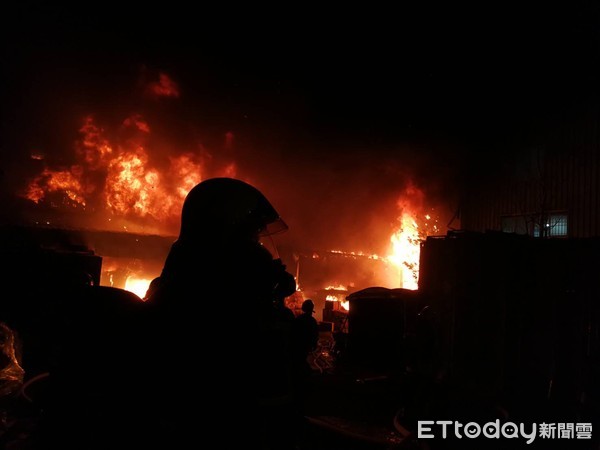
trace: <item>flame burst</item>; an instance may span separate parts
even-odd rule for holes
[[[80,177],[81,169],[74,165],[70,170],[59,170],[55,171],[45,168],[41,174],[33,180],[28,187],[25,196],[36,203],[38,203],[49,193],[61,191],[65,194],[66,198],[72,201],[76,205],[85,206],[85,199],[83,195],[83,189]]]
[[[387,260],[397,268],[398,278],[394,283],[402,288],[414,290],[418,289],[420,250],[421,242],[429,235],[439,233],[438,220],[433,213],[433,209],[426,213],[424,206],[424,193],[410,182],[397,204],[402,213],[398,219],[399,227],[392,235],[390,239],[390,253]]]
[[[324,288],[326,290],[337,290],[346,291],[348,290],[346,286],[340,284],[338,285],[330,285]]]
[[[399,230],[394,233],[391,237],[392,253],[387,259],[398,268],[400,280],[399,284],[402,288],[414,290],[418,288],[418,279],[421,236],[420,238],[419,229],[415,217],[408,213],[403,213],[399,220],[401,225]]]
[[[202,181],[205,170],[201,155],[188,152],[169,157],[167,167],[163,162],[161,170],[155,165],[149,153],[147,144],[152,128],[138,113],[123,120],[121,130],[128,138],[111,143],[105,136],[104,130],[89,116],[85,118],[79,131],[80,137],[75,146],[75,153],[79,163],[68,168],[52,169],[46,166],[40,175],[34,178],[22,195],[38,204],[54,193],[62,194],[61,203],[74,207],[85,207],[91,204],[113,215],[128,217],[146,218],[150,217],[163,224],[177,219],[186,195],[197,184]],[[232,162],[213,175],[235,177],[236,168]]]
[[[137,295],[142,299],[144,299],[149,286],[152,280],[143,278],[138,278],[133,276],[129,276],[126,281],[124,289]]]
[[[349,310],[349,301],[345,301],[345,293],[347,293],[348,289],[346,286],[339,284],[341,285],[330,285],[324,288],[327,291],[333,291],[333,293],[326,295],[325,301],[338,302],[341,307],[347,311]]]

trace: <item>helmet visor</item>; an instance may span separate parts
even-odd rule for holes
[[[277,219],[265,225],[259,232],[259,236],[261,237],[265,236],[269,236],[277,234],[282,233],[288,230],[288,226],[281,218],[277,218]]]

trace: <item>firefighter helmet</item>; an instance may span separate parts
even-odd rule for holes
[[[258,189],[240,180],[229,178],[212,178],[197,184],[187,195],[182,208],[181,227],[179,239],[183,240],[192,239],[199,234],[216,233],[220,235],[264,236],[287,230],[287,226],[272,205]]]
[[[303,302],[301,307],[302,311],[306,312],[306,313],[310,314],[314,313],[315,309],[315,305],[313,301],[310,299],[308,299]]]

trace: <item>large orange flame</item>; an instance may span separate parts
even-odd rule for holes
[[[418,226],[414,216],[409,213],[403,213],[400,218],[400,228],[391,237],[392,254],[387,259],[398,268],[399,274],[399,286],[406,289],[414,290],[418,288],[418,274],[419,268],[420,246],[421,241]]]
[[[159,177],[158,172],[147,168],[148,158],[143,148],[139,148],[136,152],[123,152],[109,162],[106,183],[106,205],[115,212],[124,214],[131,213],[136,213],[143,217],[148,214],[151,209],[152,193],[158,187]]]
[[[84,207],[90,203],[105,209],[109,214],[127,217],[151,217],[162,223],[176,219],[180,213],[183,202],[188,192],[203,179],[204,169],[201,155],[188,152],[175,155],[168,158],[168,166],[160,170],[154,165],[146,144],[150,136],[151,130],[150,126],[140,114],[135,114],[122,121],[123,130],[127,132],[128,139],[111,143],[105,136],[104,130],[96,124],[91,116],[85,117],[80,130],[80,137],[75,146],[78,163],[68,168],[53,169],[46,166],[40,175],[33,179],[23,194],[27,198],[37,203],[41,202],[51,193],[62,193],[64,198],[63,203],[78,207]],[[216,176],[235,176],[236,168],[234,162],[212,173]]]
[[[420,249],[421,243],[428,235],[437,234],[439,230],[433,209],[424,207],[424,193],[413,184],[409,183],[398,202],[400,212],[398,228],[392,235],[390,239],[390,252],[387,260],[397,268],[397,279],[392,282],[402,288],[414,290],[418,289]]]
[[[84,196],[84,192],[81,181],[81,171],[78,166],[74,166],[68,170],[59,170],[55,171],[45,168],[42,173],[31,182],[27,189],[25,196],[34,202],[38,203],[49,193],[60,191],[64,192],[65,196],[74,203],[83,206],[86,204]]]
[[[98,170],[107,165],[113,152],[113,148],[103,136],[104,131],[95,124],[92,116],[88,116],[84,118],[82,127],[79,130],[81,136],[80,140],[76,143],[76,151],[78,156],[89,170]]]

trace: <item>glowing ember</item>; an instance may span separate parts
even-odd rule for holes
[[[124,289],[137,295],[142,299],[144,299],[145,295],[152,280],[148,279],[141,278],[137,278],[133,276],[129,276],[126,281]]]
[[[2,377],[2,382],[0,386],[0,395],[5,396],[16,391],[21,387],[25,373],[17,358],[16,348],[15,335],[12,329],[2,322],[0,322],[0,334],[3,357],[3,366],[0,370]]]
[[[339,290],[346,291],[347,289],[344,285],[340,285],[334,286],[336,285],[330,285],[325,288],[325,290]]]
[[[353,251],[347,252],[349,251],[334,250],[330,250],[329,253],[340,255],[346,257],[357,259],[359,257],[364,257],[370,259],[376,260],[385,259],[380,256],[376,254],[371,254],[360,251],[357,252]],[[320,256],[316,253],[312,258],[317,258]]]

